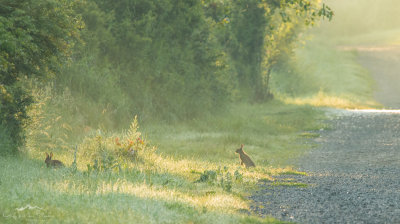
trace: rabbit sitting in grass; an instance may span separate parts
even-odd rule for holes
[[[235,152],[239,154],[240,164],[242,165],[244,164],[246,168],[251,167],[255,167],[255,164],[254,163],[247,154],[243,151],[243,146],[245,145],[241,144],[241,147],[235,151]]]
[[[50,156],[46,151],[46,157],[45,162],[48,168],[49,167],[56,168],[60,167],[64,167],[64,165],[61,161],[57,160],[52,160],[53,154],[51,151]]]

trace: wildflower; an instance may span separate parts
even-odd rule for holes
[[[143,144],[144,144],[143,140],[139,137],[138,136],[137,141],[138,143]]]
[[[115,140],[115,144],[119,146],[121,146],[121,143],[119,141],[119,137],[116,137]]]

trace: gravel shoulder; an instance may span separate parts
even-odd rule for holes
[[[288,175],[277,177],[276,182],[266,182],[262,184],[261,190],[257,191],[251,198],[254,202],[252,209],[256,214],[269,215],[282,220],[303,223],[400,223],[400,118],[400,114],[345,112],[330,121],[332,130],[320,130],[320,137],[314,140],[318,147],[299,160],[297,164],[299,170],[307,172],[308,176],[300,176]],[[273,186],[282,182],[306,183],[308,187],[278,186]]]
[[[298,170],[306,172],[308,176],[296,175],[285,175],[277,177],[275,181],[260,183],[260,190],[254,193],[250,198],[253,202],[251,209],[253,213],[263,216],[272,216],[281,220],[302,223],[400,223],[400,111],[376,112],[333,110],[326,110],[332,117],[328,121],[330,128],[319,132],[320,137],[310,141],[309,144],[317,144],[314,149],[294,163]],[[368,49],[364,52],[360,52],[360,62],[370,71],[372,76],[377,80],[378,90],[374,97],[387,108],[400,108],[400,77],[399,73],[400,49],[390,49],[385,52],[373,52]]]

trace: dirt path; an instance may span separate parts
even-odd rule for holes
[[[377,82],[377,90],[375,93],[375,97],[377,101],[381,103],[387,108],[393,108],[400,109],[400,46],[388,46],[384,47],[380,47],[358,48],[355,49],[359,52],[359,63],[369,70],[372,76]]]
[[[386,112],[370,112],[330,110],[332,117],[330,130],[321,130],[319,138],[313,140],[312,144],[317,143],[318,147],[302,158],[296,163],[300,170],[308,172],[309,176],[280,176],[276,182],[264,182],[261,190],[255,193],[251,198],[254,202],[252,209],[255,213],[262,215],[269,215],[285,221],[293,221],[301,223],[400,223],[400,113]],[[375,97],[388,108],[400,108],[400,53],[397,49],[387,50],[381,51],[360,51],[360,61],[371,73],[376,80],[379,88]],[[274,186],[282,182],[305,183],[307,187]]]

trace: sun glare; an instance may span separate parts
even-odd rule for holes
[[[352,109],[348,111],[363,113],[389,113],[400,114],[400,109]]]

